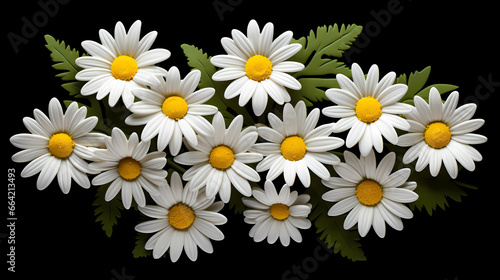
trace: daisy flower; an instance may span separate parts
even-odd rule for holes
[[[150,205],[139,207],[140,212],[147,216],[156,219],[141,223],[135,227],[135,230],[142,233],[156,233],[145,243],[145,249],[151,250],[155,259],[159,258],[170,248],[170,258],[172,262],[176,262],[179,258],[183,249],[190,260],[195,261],[198,255],[197,247],[208,253],[212,253],[213,249],[210,239],[219,241],[224,239],[224,234],[215,226],[225,224],[227,221],[226,217],[217,212],[223,208],[224,203],[220,202],[214,202],[214,197],[208,199],[203,192],[192,191],[188,188],[183,188],[182,182],[178,173],[174,172],[171,176],[170,185],[164,184],[159,187],[159,196],[151,196],[157,205]]]
[[[271,181],[266,181],[264,191],[260,189],[254,189],[253,194],[254,198],[243,198],[243,203],[248,207],[253,209],[243,211],[245,222],[249,224],[254,224],[249,234],[257,243],[267,238],[268,244],[274,244],[279,237],[280,241],[283,246],[288,246],[290,242],[290,237],[295,241],[299,243],[303,240],[298,228],[307,229],[311,227],[311,222],[307,218],[311,210],[312,206],[309,202],[310,196],[306,194],[298,195],[297,191],[290,192],[290,187],[286,185],[283,186],[278,194],[275,187]]]
[[[36,185],[39,190],[45,189],[52,181],[56,175],[59,186],[64,194],[69,193],[72,179],[83,188],[89,188],[91,184],[86,173],[90,173],[86,160],[92,160],[94,151],[97,147],[103,147],[106,136],[99,133],[90,133],[94,128],[98,120],[95,116],[86,118],[87,110],[83,105],[80,109],[76,102],[71,103],[64,114],[62,108],[57,98],[51,98],[49,105],[49,118],[39,109],[34,109],[34,119],[26,116],[22,121],[30,133],[16,134],[10,138],[10,142],[18,148],[24,149],[11,157],[14,162],[25,162],[32,161],[21,171],[21,176],[25,178],[40,173]]]
[[[196,88],[199,83],[201,74],[200,70],[193,70],[181,81],[179,70],[175,67],[171,67],[164,79],[160,77],[160,81],[158,85],[151,86],[151,89],[143,88],[134,89],[133,94],[142,100],[132,104],[129,109],[133,114],[126,118],[125,123],[129,125],[145,125],[140,138],[144,141],[149,141],[158,134],[157,146],[159,150],[164,150],[168,144],[170,152],[174,156],[178,154],[182,145],[182,137],[183,135],[191,146],[195,146],[198,144],[196,134],[208,135],[213,133],[213,129],[210,123],[202,116],[215,114],[218,110],[216,106],[202,104],[213,96],[216,91],[212,88],[205,88],[195,91]]]
[[[249,152],[249,150],[255,143],[258,137],[255,126],[248,127],[242,131],[243,119],[241,115],[236,116],[226,130],[223,115],[219,112],[214,116],[212,124],[214,129],[214,134],[210,136],[198,135],[198,145],[193,148],[197,151],[190,151],[179,155],[174,158],[176,162],[186,165],[194,165],[183,174],[183,179],[188,182],[187,187],[194,191],[199,190],[206,185],[206,196],[210,198],[215,196],[218,192],[224,204],[230,200],[231,184],[241,193],[246,196],[251,196],[251,188],[248,180],[255,182],[259,182],[260,178],[258,173],[246,164],[260,161],[262,157],[260,153]]]
[[[459,94],[456,90],[450,94],[444,104],[438,91],[436,88],[432,88],[429,94],[429,103],[427,104],[421,97],[417,96],[414,97],[415,108],[409,113],[405,115],[410,123],[409,133],[399,136],[398,146],[406,147],[411,146],[405,154],[403,158],[403,163],[408,164],[418,158],[415,169],[418,172],[422,171],[428,164],[432,176],[437,176],[443,162],[448,173],[452,178],[456,178],[458,174],[457,160],[464,168],[472,172],[475,168],[474,161],[481,161],[483,156],[474,148],[469,145],[474,144],[480,144],[487,141],[487,137],[473,133],[469,133],[479,128],[484,124],[484,120],[480,119],[471,119],[475,112],[477,107],[475,104],[470,103],[457,108]]]
[[[305,65],[292,61],[286,61],[300,50],[303,46],[297,43],[290,44],[293,35],[291,31],[284,32],[273,41],[274,27],[272,23],[267,23],[261,33],[256,20],[251,20],[248,25],[246,36],[238,30],[232,30],[232,39],[225,37],[220,40],[227,55],[216,55],[210,60],[213,65],[224,68],[213,75],[212,79],[216,81],[224,81],[235,80],[225,89],[224,98],[229,99],[239,96],[239,106],[244,107],[251,98],[254,113],[259,116],[263,113],[268,101],[268,95],[279,105],[289,102],[291,98],[285,87],[295,90],[301,89],[301,84],[286,72],[295,72],[303,70]]]
[[[359,234],[364,238],[372,226],[379,237],[384,238],[386,231],[385,222],[397,230],[403,230],[403,224],[401,218],[409,219],[413,217],[411,210],[401,203],[409,203],[418,200],[418,195],[413,191],[417,185],[415,181],[406,182],[410,175],[410,168],[404,168],[391,173],[396,159],[395,153],[391,152],[383,158],[377,166],[373,149],[366,157],[362,156],[358,159],[354,154],[348,151],[344,152],[345,162],[333,167],[340,177],[332,177],[321,182],[326,186],[333,189],[322,195],[323,200],[337,203],[332,206],[328,212],[328,216],[337,216],[349,212],[344,222],[344,229],[351,229],[357,222]]]
[[[162,170],[166,163],[166,154],[163,152],[154,152],[148,153],[150,145],[150,141],[143,141],[139,142],[139,137],[134,131],[128,140],[125,135],[120,129],[115,127],[112,131],[111,139],[106,142],[106,149],[98,150],[94,152],[96,158],[96,162],[90,163],[89,168],[97,173],[102,172],[92,179],[92,185],[103,185],[111,182],[105,194],[105,200],[110,201],[121,191],[121,199],[123,204],[126,209],[130,208],[133,198],[139,206],[145,206],[146,200],[143,189],[153,196],[158,194],[157,186],[160,186],[166,183],[167,171]]]
[[[157,49],[149,50],[157,36],[157,31],[152,31],[147,34],[140,40],[141,21],[137,20],[133,24],[127,33],[122,23],[118,22],[115,27],[113,38],[108,31],[102,29],[98,32],[102,44],[88,40],[82,42],[82,46],[90,56],[84,56],[77,58],[75,62],[79,67],[84,68],[76,74],[76,79],[82,81],[88,81],[81,89],[81,94],[85,96],[97,93],[96,97],[99,101],[109,94],[109,104],[112,108],[121,97],[127,108],[133,103],[134,97],[131,90],[135,88],[139,88],[157,83],[157,77],[161,75],[165,74],[165,70],[153,65],[170,58],[170,52],[165,49]]]
[[[413,106],[397,102],[407,93],[407,85],[401,84],[393,84],[396,77],[396,73],[392,72],[386,74],[379,82],[379,70],[377,65],[372,65],[365,80],[364,74],[358,64],[354,63],[352,66],[352,73],[353,81],[341,74],[337,74],[336,77],[341,89],[334,88],[326,90],[326,96],[338,105],[324,108],[322,112],[325,116],[336,118],[341,118],[334,126],[333,133],[338,133],[350,129],[346,141],[346,145],[349,149],[359,142],[359,150],[363,156],[367,156],[373,147],[379,154],[383,149],[383,141],[382,136],[393,144],[397,144],[398,140],[398,136],[394,128],[408,130],[410,126],[406,120],[396,114],[409,113]]]
[[[316,127],[320,115],[320,111],[317,107],[307,115],[306,107],[304,101],[299,101],[294,108],[290,103],[285,104],[283,114],[283,122],[273,113],[268,113],[268,120],[271,127],[262,126],[258,128],[259,135],[269,143],[259,143],[254,146],[253,150],[262,154],[266,157],[257,165],[256,170],[259,172],[269,170],[265,180],[273,180],[283,173],[286,184],[290,186],[294,185],[296,174],[301,182],[305,187],[309,187],[311,181],[308,169],[322,179],[326,179],[330,177],[330,173],[323,164],[329,164],[334,165],[339,163],[340,159],[335,155],[329,152],[343,145],[345,141],[336,137],[330,137],[332,130],[331,124],[327,124]]]

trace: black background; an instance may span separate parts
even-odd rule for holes
[[[38,18],[42,23],[16,54],[7,37],[9,31],[21,35],[24,17],[31,21],[42,8],[36,1],[4,2],[2,42],[2,119],[5,167],[16,169],[16,273],[5,273],[10,280],[25,277],[57,279],[169,279],[279,279],[290,269],[289,279],[482,279],[497,276],[499,203],[496,137],[499,84],[487,87],[480,80],[500,81],[498,23],[497,7],[486,1],[461,2],[453,1],[449,3],[401,0],[395,12],[377,23],[376,14],[382,15],[392,1],[370,1],[368,5],[354,1],[225,1],[83,1],[72,0],[60,5],[54,15]],[[358,43],[360,52],[351,56],[348,65],[357,61],[366,72],[372,63],[378,63],[381,72],[409,73],[433,65],[429,83],[446,83],[458,85],[461,103],[476,100],[478,108],[474,118],[485,118],[486,124],[476,132],[488,137],[488,143],[475,146],[485,159],[476,164],[476,172],[461,171],[458,179],[476,186],[479,190],[467,190],[469,195],[460,202],[450,201],[447,211],[438,208],[431,217],[425,212],[415,211],[415,218],[404,221],[404,230],[399,232],[389,228],[385,239],[379,239],[372,230],[361,242],[368,261],[352,262],[335,253],[324,261],[313,261],[315,249],[319,246],[314,227],[301,232],[305,240],[299,244],[293,242],[286,249],[279,244],[255,243],[248,235],[251,226],[244,223],[242,215],[234,215],[226,206],[222,211],[230,220],[220,228],[226,236],[222,242],[213,242],[214,254],[207,254],[199,250],[198,260],[193,263],[183,254],[175,265],[167,258],[156,260],[149,258],[134,259],[131,252],[135,244],[135,225],[139,214],[135,211],[125,211],[109,239],[95,220],[93,203],[96,187],[86,190],[74,184],[68,196],[63,194],[55,182],[42,192],[36,189],[36,176],[21,179],[20,174],[25,165],[12,162],[10,157],[19,150],[11,145],[8,139],[14,134],[28,132],[21,121],[24,116],[32,117],[34,107],[46,112],[50,98],[67,99],[67,95],[56,75],[43,36],[49,34],[82,51],[80,42],[87,39],[98,41],[98,30],[104,28],[112,33],[116,21],[122,21],[127,29],[137,18],[143,22],[141,36],[154,29],[160,33],[153,46],[169,49],[173,56],[159,65],[167,69],[176,65],[184,76],[189,69],[180,46],[184,42],[201,48],[210,55],[224,54],[219,38],[229,37],[233,27],[245,32],[249,19],[256,19],[261,27],[268,21],[274,22],[276,36],[287,30],[293,30],[295,39],[304,36],[317,26],[354,23],[372,28],[364,31],[366,41]],[[7,238],[1,237],[1,276],[6,271]],[[225,3],[227,10],[218,12],[212,3]],[[293,266],[302,266],[303,275],[293,275]],[[7,186],[4,187],[2,205],[7,208]],[[7,227],[1,226],[0,233],[7,233]],[[0,213],[4,218],[8,209],[2,209]]]

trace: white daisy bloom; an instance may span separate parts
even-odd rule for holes
[[[257,165],[256,170],[259,172],[269,170],[265,180],[273,180],[283,173],[286,184],[290,186],[294,185],[296,174],[305,188],[309,186],[311,181],[308,169],[323,179],[327,179],[331,176],[324,164],[336,165],[341,161],[337,156],[329,152],[343,145],[345,141],[336,137],[330,137],[332,130],[331,124],[327,124],[316,127],[318,121],[320,116],[320,110],[316,107],[308,115],[304,101],[299,101],[294,108],[290,103],[285,104],[283,114],[283,122],[273,113],[268,113],[268,120],[271,127],[262,126],[258,128],[259,135],[269,143],[259,143],[254,146],[253,150],[262,154],[266,157]]]
[[[210,198],[219,193],[221,200],[225,203],[229,202],[231,190],[231,184],[241,193],[246,196],[251,196],[251,188],[248,180],[255,182],[259,182],[260,178],[259,174],[245,163],[259,162],[263,158],[260,153],[249,152],[250,148],[254,145],[258,137],[258,134],[254,126],[248,127],[242,131],[243,117],[239,115],[233,119],[226,130],[223,115],[219,112],[214,116],[212,124],[214,129],[214,135],[206,137],[201,135],[198,136],[198,145],[193,148],[197,151],[190,151],[179,155],[174,158],[176,162],[186,165],[194,165],[183,174],[183,180],[188,181],[187,187],[194,191],[199,190],[206,185],[206,196]]]
[[[159,195],[151,197],[158,205],[148,205],[143,207],[139,207],[140,212],[149,217],[155,218],[155,220],[146,221],[136,226],[135,230],[142,233],[154,233],[145,244],[145,249],[151,250],[155,259],[160,258],[169,248],[171,262],[176,262],[179,258],[183,249],[190,260],[195,261],[198,255],[197,247],[208,253],[213,253],[213,248],[210,240],[214,240],[219,241],[224,239],[224,234],[215,226],[227,223],[227,218],[218,212],[223,208],[224,204],[219,201],[214,203],[214,197],[208,199],[203,192],[192,191],[188,188],[183,188],[182,182],[178,173],[174,172],[171,177],[170,185],[166,184],[159,187]]]
[[[134,131],[128,140],[125,135],[120,129],[115,127],[112,131],[111,139],[106,142],[106,149],[98,150],[94,152],[97,161],[90,164],[89,168],[96,172],[102,172],[92,179],[92,185],[102,185],[111,183],[105,194],[105,200],[110,202],[121,190],[121,199],[125,208],[129,210],[133,198],[139,206],[145,206],[146,200],[143,188],[152,196],[158,195],[158,191],[157,187],[166,184],[167,171],[162,170],[166,163],[166,154],[160,151],[148,153],[150,146],[150,141],[143,141],[139,142],[139,137]]]
[[[428,164],[432,176],[437,176],[443,163],[448,173],[452,178],[456,178],[458,174],[458,170],[457,161],[465,168],[471,172],[475,169],[474,161],[481,161],[482,157],[480,153],[470,145],[483,143],[488,140],[485,136],[477,134],[471,132],[478,129],[484,124],[484,120],[480,119],[471,119],[477,108],[476,104],[466,104],[456,109],[458,103],[459,95],[457,91],[452,92],[443,105],[440,94],[436,88],[432,88],[429,94],[429,105],[421,97],[417,96],[414,97],[415,108],[409,113],[405,115],[410,125],[409,133],[399,136],[398,145],[405,147],[411,146],[405,154],[403,158],[403,163],[408,164],[418,158],[415,169],[418,172],[422,171]]]
[[[266,181],[264,191],[260,189],[254,189],[253,194],[254,198],[243,198],[243,203],[248,207],[253,209],[243,211],[245,217],[244,221],[249,224],[254,224],[249,234],[258,243],[267,237],[268,244],[274,244],[279,237],[280,241],[283,246],[288,246],[290,242],[290,237],[295,241],[299,243],[302,241],[302,237],[298,229],[307,229],[311,227],[311,222],[307,218],[313,206],[309,202],[310,196],[306,194],[298,195],[297,191],[290,192],[290,186],[284,185],[278,194],[275,187],[271,181]]]
[[[302,45],[296,43],[290,44],[293,35],[291,31],[284,32],[273,41],[274,27],[272,23],[267,23],[261,33],[256,20],[251,20],[248,25],[246,37],[240,30],[232,29],[232,39],[225,37],[220,41],[227,55],[216,55],[210,60],[213,65],[224,68],[213,75],[212,79],[216,81],[222,81],[235,80],[225,89],[224,98],[229,99],[239,96],[239,106],[244,107],[251,98],[254,113],[259,117],[264,111],[268,101],[268,95],[277,103],[281,105],[291,100],[290,96],[285,87],[295,90],[301,89],[301,84],[293,77],[286,73],[300,71],[305,68],[303,64],[292,61],[286,61],[301,49]]]
[[[196,146],[198,143],[196,134],[206,135],[213,134],[213,127],[203,116],[215,114],[218,110],[215,106],[202,104],[214,95],[216,89],[210,88],[205,88],[195,91],[196,88],[199,83],[201,74],[200,70],[194,70],[187,74],[185,78],[181,81],[179,70],[172,66],[164,78],[160,78],[160,84],[151,87],[151,89],[144,88],[134,89],[133,94],[142,100],[133,104],[128,108],[133,114],[125,119],[125,123],[129,125],[145,125],[140,138],[144,141],[149,141],[158,134],[157,146],[158,150],[164,150],[168,144],[170,152],[174,156],[178,154],[182,145],[182,137],[183,135],[191,146]]]
[[[397,75],[393,72],[387,73],[379,82],[379,70],[377,65],[372,65],[365,80],[364,74],[358,64],[354,63],[352,66],[352,80],[341,74],[337,74],[336,77],[341,89],[334,88],[326,90],[326,96],[332,101],[338,105],[324,108],[322,112],[325,116],[336,118],[341,118],[334,126],[334,132],[337,133],[350,129],[346,141],[346,145],[349,149],[359,142],[359,150],[363,156],[367,156],[373,147],[379,154],[383,149],[383,141],[382,136],[393,144],[397,144],[398,140],[398,136],[394,128],[404,130],[408,130],[410,126],[406,120],[398,115],[410,112],[413,106],[398,102],[407,92],[407,85],[401,84],[393,84]]]
[[[406,182],[410,175],[410,168],[404,168],[391,173],[396,159],[395,153],[391,152],[382,159],[377,168],[375,154],[372,150],[366,157],[362,156],[358,159],[354,154],[348,151],[344,151],[345,162],[333,167],[340,177],[332,177],[321,182],[326,186],[333,189],[322,195],[323,200],[337,203],[332,206],[328,212],[328,216],[337,216],[349,212],[344,222],[344,229],[351,229],[357,222],[359,234],[364,238],[372,226],[379,237],[384,238],[386,231],[385,222],[397,230],[403,230],[403,224],[401,218],[409,219],[413,217],[411,210],[402,203],[415,202],[419,196],[413,191],[417,185],[415,181]]]
[[[140,40],[141,21],[137,20],[133,24],[127,33],[122,23],[118,22],[115,27],[114,33],[114,37],[107,31],[102,28],[99,32],[101,44],[94,41],[88,40],[82,42],[82,46],[90,56],[83,56],[76,59],[75,63],[80,67],[85,68],[76,74],[76,79],[82,81],[89,81],[81,88],[81,94],[85,96],[97,93],[96,97],[99,101],[109,94],[109,104],[112,108],[121,97],[127,108],[134,102],[134,97],[131,90],[135,88],[139,88],[157,83],[157,77],[165,74],[166,70],[153,65],[170,58],[170,52],[165,49],[157,49],[149,50],[157,36],[157,31],[152,31],[147,34]]]
[[[86,160],[92,160],[94,151],[97,147],[103,147],[106,136],[99,133],[91,133],[98,121],[97,117],[93,116],[86,118],[87,108],[83,106],[79,109],[76,102],[70,103],[65,114],[57,98],[51,98],[49,105],[49,118],[39,109],[34,109],[34,118],[24,117],[23,122],[30,133],[16,134],[10,138],[10,142],[18,148],[24,149],[11,157],[14,162],[30,162],[21,173],[22,178],[30,177],[40,172],[36,185],[39,190],[45,189],[57,175],[58,184],[64,194],[69,193],[72,179],[83,188],[89,188],[91,184],[86,173],[90,173]]]

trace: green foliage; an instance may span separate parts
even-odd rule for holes
[[[419,96],[427,101],[429,94],[431,88],[434,87],[442,94],[455,90],[458,86],[447,84],[435,84],[424,87],[429,77],[431,70],[431,66],[429,66],[420,71],[416,71],[410,74],[408,80],[406,74],[401,75],[396,79],[396,83],[402,83],[408,85],[408,90],[406,94],[398,101],[409,104],[414,105],[414,96]]]
[[[80,56],[79,51],[66,45],[64,41],[60,41],[55,39],[50,35],[45,35],[46,45],[47,49],[51,52],[50,56],[55,64],[52,65],[53,68],[57,70],[64,71],[55,76],[59,78],[64,81],[73,81],[66,83],[62,84],[62,87],[68,91],[71,96],[79,95],[82,85],[83,87],[84,82],[78,81],[75,80],[75,76],[82,68],[76,65],[75,61]]]
[[[151,251],[145,249],[145,245],[151,234],[141,233],[137,233],[135,245],[135,247],[132,252],[134,257],[135,258],[151,256]]]
[[[101,222],[102,228],[105,232],[108,237],[111,237],[113,229],[113,226],[117,224],[117,219],[121,217],[121,210],[123,210],[122,202],[120,200],[117,196],[109,202],[105,201],[105,193],[110,184],[106,184],[99,187],[96,195],[96,199],[92,205],[97,207],[94,211],[94,215],[97,216],[96,222]]]
[[[313,222],[317,229],[317,233],[321,233],[320,238],[326,242],[329,248],[333,247],[334,253],[339,253],[343,256],[353,261],[367,260],[359,242],[360,237],[356,229],[345,230],[343,227],[343,223],[346,215],[344,215],[333,217],[327,215],[328,210],[333,205],[322,200],[321,197],[328,189],[322,184],[320,179],[311,173],[311,185],[305,192],[311,196],[310,202],[313,206],[313,208],[309,218]],[[329,169],[333,175],[334,173],[330,167]]]
[[[324,91],[329,88],[339,87],[334,75],[339,74],[343,74],[350,77],[350,69],[342,62],[335,58],[341,58],[344,51],[348,49],[362,31],[362,27],[354,24],[345,26],[343,24],[339,27],[336,23],[335,25],[318,27],[315,33],[312,29],[307,37],[302,37],[294,42],[299,43],[304,47],[290,59],[304,64],[306,68],[292,75],[302,84],[302,89],[297,91],[289,90],[294,104],[300,100],[303,100],[307,106],[312,106],[314,102],[325,100],[326,98]]]

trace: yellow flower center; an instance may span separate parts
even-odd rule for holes
[[[306,152],[307,148],[303,139],[298,136],[291,136],[286,138],[285,138],[281,145],[280,149],[282,154],[284,158],[290,161],[297,161],[303,158]]]
[[[435,122],[427,125],[424,135],[424,139],[427,144],[431,147],[435,149],[440,149],[446,147],[449,143],[451,139],[451,132],[449,127],[445,124],[441,122]]]
[[[270,213],[273,218],[281,221],[287,219],[290,213],[289,208],[287,205],[280,203],[275,203],[277,204],[273,204],[270,209]]]
[[[68,134],[64,133],[58,133],[53,135],[52,135],[50,139],[47,147],[49,151],[49,154],[57,158],[63,159],[69,157],[73,151],[74,149],[75,144],[71,137]]]
[[[360,183],[356,188],[355,193],[357,198],[363,205],[368,206],[372,206],[377,204],[382,199],[383,195],[383,191],[381,186],[376,182],[372,180],[367,179]]]
[[[133,180],[137,178],[141,173],[141,164],[136,160],[130,157],[126,157],[121,160],[120,161],[117,169],[121,177],[126,180]]]
[[[183,203],[179,203],[170,208],[170,209],[168,213],[168,220],[170,225],[179,230],[187,229],[189,227],[193,224],[195,217],[194,212],[190,207]]]
[[[209,156],[209,162],[212,166],[213,167],[220,170],[224,170],[230,167],[233,163],[235,159],[235,156],[232,150],[226,146],[222,145],[219,146],[214,148],[211,152]]]
[[[356,115],[360,121],[367,123],[372,123],[378,120],[382,114],[382,107],[380,103],[374,98],[369,96],[361,99],[356,103],[356,107],[355,111]]]
[[[260,55],[254,55],[247,60],[245,67],[245,71],[247,76],[251,79],[259,82],[268,79],[272,72],[272,64],[268,58],[264,56]]]
[[[188,110],[188,105],[187,103],[182,97],[178,96],[171,96],[167,98],[166,98],[162,105],[162,110],[165,115],[171,119],[173,119],[178,120],[183,118],[186,114]]]
[[[111,72],[112,76],[116,79],[127,81],[131,80],[136,74],[138,70],[138,66],[136,60],[130,56],[122,55],[115,58],[111,66]]]

